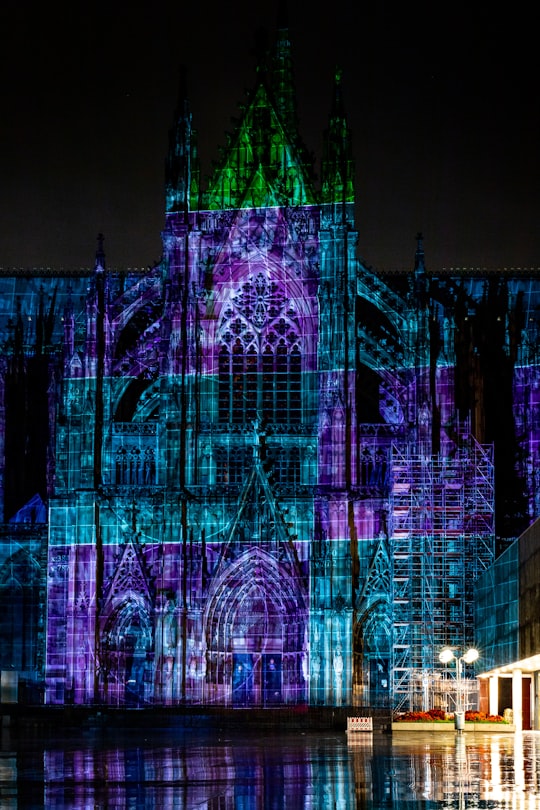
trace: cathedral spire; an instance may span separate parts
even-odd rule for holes
[[[292,54],[288,26],[288,17],[286,3],[281,0],[278,10],[276,42],[272,67],[272,89],[274,94],[278,112],[289,133],[295,132],[297,128],[295,91],[294,87]]]
[[[247,104],[242,107],[242,116],[222,153],[222,158],[211,178],[202,203],[206,210],[268,206],[284,203],[291,205],[315,203],[313,163],[298,134],[290,41],[286,27],[279,27],[272,48],[268,48],[264,30],[258,33],[256,50],[257,58],[257,82]],[[281,10],[278,26],[285,26],[285,16]]]
[[[415,253],[415,265],[414,270],[417,275],[421,274],[425,274],[426,270],[425,265],[425,254],[423,242],[423,235],[420,231],[416,236],[417,247]]]
[[[99,233],[97,237],[97,248],[95,256],[95,261],[94,270],[97,272],[103,272],[106,268],[105,256],[104,247],[104,237],[102,233]]]
[[[426,287],[426,275],[425,256],[423,238],[423,234],[419,231],[416,236],[416,245],[414,271],[414,288],[417,295],[425,299]]]
[[[169,150],[166,162],[166,212],[187,212],[197,205],[199,177],[197,155],[196,134],[192,127],[192,117],[187,96],[187,85],[185,68],[180,69],[179,95],[175,117],[175,122],[169,133]]]
[[[286,3],[282,0],[279,5],[277,16],[277,23],[274,41],[269,44],[268,31],[264,28],[259,29],[256,35],[255,52],[257,64],[256,71],[270,93],[277,113],[289,136],[293,135],[297,130],[296,104],[293,71],[292,53],[288,27],[288,17]]]
[[[342,71],[337,67],[335,75],[333,99],[329,125],[324,137],[322,168],[322,202],[333,203],[354,202],[354,162],[352,156],[351,136],[344,110],[342,83]]]

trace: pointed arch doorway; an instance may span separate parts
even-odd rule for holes
[[[235,707],[267,707],[306,702],[305,664],[304,660],[307,617],[305,606],[306,602],[298,579],[272,555],[259,549],[250,549],[229,565],[216,583],[206,616],[206,629],[208,665],[207,676],[208,701]]]
[[[357,620],[354,631],[354,651],[353,655],[354,663],[353,686],[356,704],[374,707],[385,707],[389,705],[390,695],[391,637],[391,624],[389,616],[389,604],[385,598],[379,598]]]
[[[152,627],[148,609],[141,599],[130,595],[117,607],[109,617],[105,629],[102,645],[102,685],[105,701],[112,704],[141,706],[145,699],[145,685],[148,679],[148,657],[153,648]]]

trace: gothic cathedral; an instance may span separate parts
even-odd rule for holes
[[[261,58],[253,89],[213,175],[203,185],[189,104],[181,92],[166,164],[166,204],[162,261],[143,272],[108,271],[101,237],[93,272],[65,274],[15,274],[1,278],[0,447],[3,520],[0,547],[0,670],[18,672],[20,695],[50,704],[161,705],[264,707],[307,705],[419,707],[436,685],[441,647],[474,642],[473,582],[501,549],[539,514],[537,477],[540,385],[537,334],[539,284],[532,274],[428,273],[420,234],[412,271],[383,275],[357,258],[353,158],[338,72],[324,141],[319,179],[298,134],[288,31],[279,26],[273,49]]]

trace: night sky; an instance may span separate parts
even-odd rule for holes
[[[330,108],[335,64],[343,68],[346,107],[354,139],[358,205],[359,255],[376,269],[411,269],[417,231],[424,232],[427,267],[432,270],[451,267],[540,267],[540,123],[538,51],[532,7],[519,3],[497,9],[474,0],[469,4],[366,2],[329,3],[327,11],[300,0],[289,0],[288,8],[301,134],[309,150],[318,158]],[[112,268],[146,267],[161,258],[160,232],[164,223],[164,163],[178,91],[180,66],[184,63],[204,174],[208,172],[255,77],[255,35],[262,26],[274,34],[278,4],[209,2],[75,3],[70,6],[4,1],[0,9],[2,113],[0,127],[0,267],[74,269],[93,265],[97,233],[103,231],[108,264]]]

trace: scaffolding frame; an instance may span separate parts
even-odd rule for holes
[[[460,436],[459,446],[452,456],[420,454],[410,445],[392,447],[392,484],[391,505],[392,527],[392,589],[393,635],[392,689],[395,710],[427,710],[440,701],[438,684],[448,677],[448,668],[439,662],[438,654],[445,646],[462,650],[474,644],[474,580],[495,560],[493,447],[480,445],[470,434]]]

